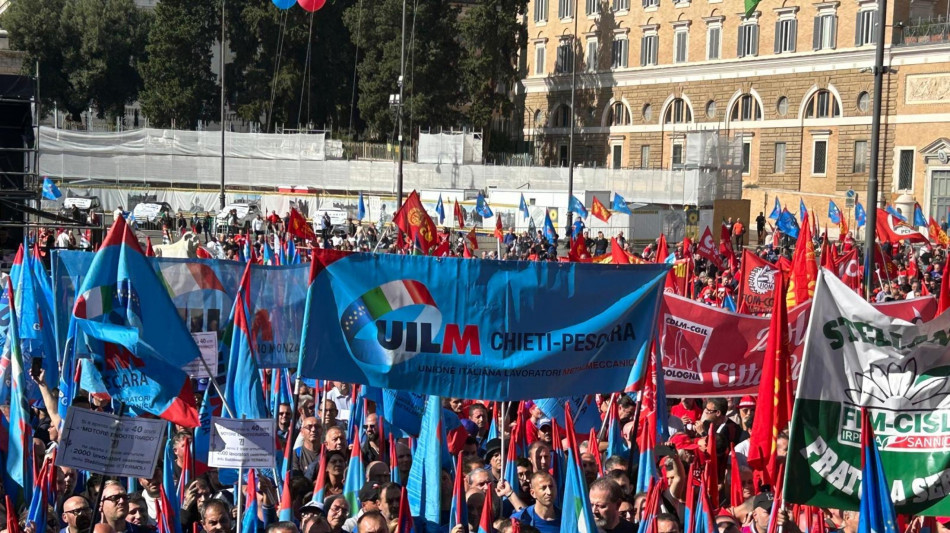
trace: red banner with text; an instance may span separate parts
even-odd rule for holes
[[[764,357],[769,323],[769,318],[734,313],[665,292],[659,315],[659,329],[656,339],[658,354],[662,359],[667,397],[698,397],[756,395]],[[930,321],[936,313],[936,298],[930,296],[903,301],[875,304],[876,309],[893,317],[912,321]],[[788,311],[791,363],[793,378],[797,384],[811,302],[808,301]]]

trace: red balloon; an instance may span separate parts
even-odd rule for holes
[[[305,10],[309,12],[314,12],[320,10],[325,4],[327,0],[297,0],[298,4]]]

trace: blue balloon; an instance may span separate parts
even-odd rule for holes
[[[272,0],[274,5],[279,9],[284,10],[288,9],[297,3],[296,0]]]

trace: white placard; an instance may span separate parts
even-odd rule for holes
[[[125,417],[74,407],[69,407],[61,438],[56,464],[60,466],[67,466],[105,475],[150,478],[154,472],[159,456],[165,445],[164,432],[167,422],[160,420],[135,417]]]
[[[193,332],[192,335],[200,351],[200,356],[206,363],[207,367],[201,363],[200,359],[196,358],[186,365],[184,369],[189,376],[198,379],[210,377],[206,368],[216,372],[218,364],[218,345],[217,332]]]
[[[212,417],[208,465],[212,467],[225,468],[275,468],[275,451],[276,419],[235,419]]]

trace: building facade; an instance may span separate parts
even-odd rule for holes
[[[619,168],[676,168],[684,164],[686,133],[709,130],[742,142],[743,197],[752,201],[753,218],[760,210],[768,214],[776,196],[793,212],[798,212],[798,197],[825,222],[830,199],[854,219],[847,191],[864,204],[869,165],[874,56],[879,8],[875,0],[846,0],[792,3],[763,0],[748,17],[742,0],[530,0],[527,24],[529,36],[525,52],[525,136],[534,143],[537,160],[543,164],[566,165],[571,111],[572,63],[576,58],[574,163]],[[948,0],[898,0],[888,4],[880,147],[881,191],[888,202],[917,202],[936,219],[947,218],[950,201],[950,46],[947,20]]]

